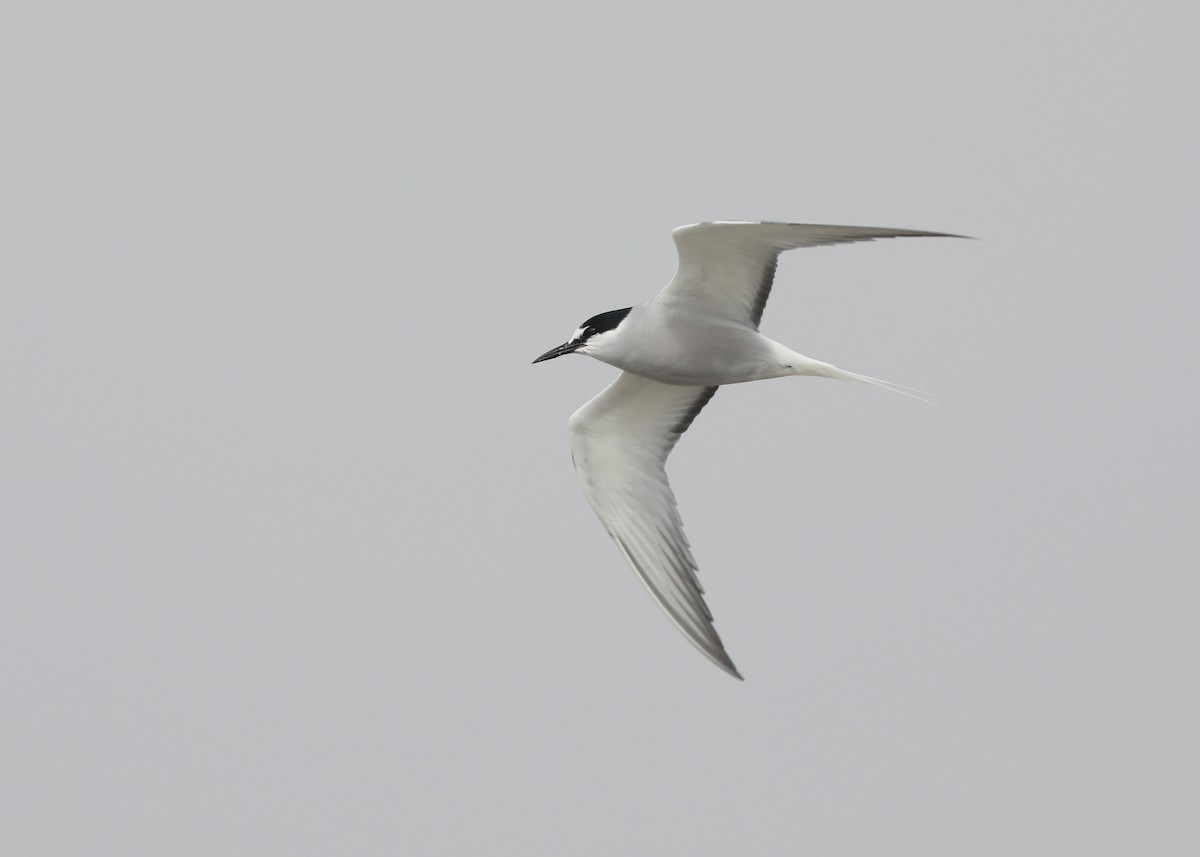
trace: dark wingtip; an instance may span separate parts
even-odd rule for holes
[[[715,663],[724,671],[740,681],[744,681],[745,679],[734,664],[723,648],[717,653],[704,652],[709,655],[711,660]]]
[[[732,662],[731,660],[726,664],[721,664],[722,669],[730,675],[740,681],[745,681],[744,677]]]

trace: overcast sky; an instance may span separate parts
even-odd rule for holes
[[[1187,855],[1200,853],[1198,368],[1200,136],[1196,7],[1181,3],[918,3],[685,3],[20,3],[0,25],[0,396],[0,791],[0,850],[13,855]],[[937,408],[867,386],[800,377],[722,389],[681,442],[668,468],[720,633],[747,681],[732,680],[692,649],[647,596],[581,497],[567,452],[566,418],[616,373],[583,357],[528,365],[591,315],[652,298],[675,270],[671,228],[706,219],[764,219],[934,229],[983,240],[920,239],[796,251],[783,256],[763,332],[810,356],[934,393]]]

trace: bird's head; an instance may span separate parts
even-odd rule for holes
[[[535,359],[533,364],[571,353],[577,353],[594,356],[603,348],[605,344],[614,338],[618,327],[630,313],[631,307],[600,313],[586,320],[566,343],[553,348]]]

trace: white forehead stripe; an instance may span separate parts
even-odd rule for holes
[[[570,341],[575,341],[581,338],[586,327],[581,327],[576,330],[572,336]]]

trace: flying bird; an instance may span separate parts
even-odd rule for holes
[[[566,342],[537,357],[534,364],[571,353],[589,356],[623,370],[616,380],[569,417],[568,428],[572,458],[584,495],[630,566],[677,628],[709,659],[735,677],[742,679],[715,629],[665,470],[666,459],[684,432],[721,385],[799,375],[859,381],[909,393],[906,388],[809,358],[761,334],[758,329],[781,252],[792,249],[900,237],[965,237],[944,233],[902,229],[760,222],[710,222],[679,227],[673,231],[679,266],[671,282],[648,303],[601,313],[586,320]]]

